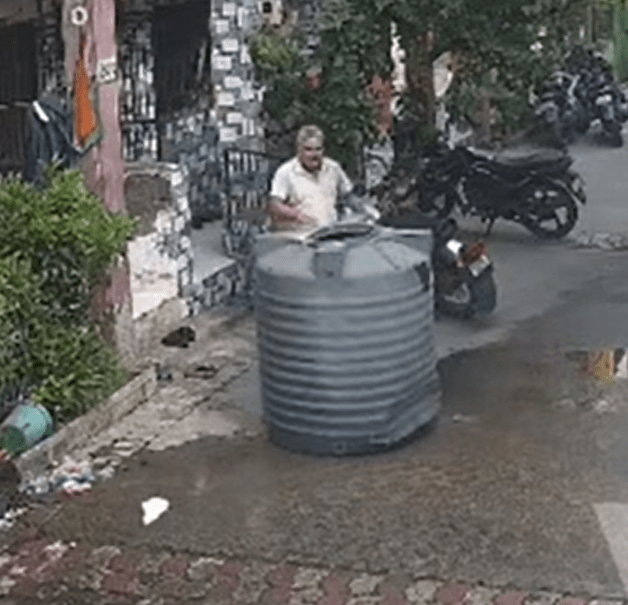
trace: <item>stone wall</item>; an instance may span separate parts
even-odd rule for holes
[[[221,217],[221,202],[220,198],[221,184],[220,152],[215,112],[207,107],[200,106],[178,112],[173,118],[160,125],[161,160],[185,167],[188,173],[189,185],[189,200],[194,226],[198,226],[204,220],[211,220]]]
[[[191,284],[193,276],[193,254],[190,237],[191,214],[187,195],[189,184],[186,169],[169,163],[128,163],[125,178],[125,199],[129,214],[138,218],[140,227],[139,234],[128,245],[133,313],[135,319],[158,308],[164,302],[181,296],[185,289]]]
[[[225,258],[215,270],[197,283],[191,284],[184,292],[190,315],[195,316],[206,310],[222,306],[237,306],[241,304],[248,304],[246,291],[249,285],[249,281],[246,267],[234,259]]]
[[[247,45],[247,38],[259,27],[261,20],[257,0],[241,0],[237,1],[215,0],[212,4],[211,27],[212,51],[212,77],[215,95],[215,112],[219,135],[219,143],[221,147],[234,146],[244,149],[263,151],[264,131],[260,120],[261,104],[264,93],[256,87],[252,62]]]
[[[167,0],[129,0],[121,45],[122,90],[123,154],[126,161],[161,161],[185,166],[189,180],[189,201],[193,219],[197,225],[204,220],[212,220],[221,216],[221,198],[220,164],[223,150],[228,147],[262,150],[264,133],[259,120],[262,94],[255,86],[253,69],[246,41],[249,34],[260,23],[257,0],[212,1],[208,30],[211,46],[211,74],[213,94],[199,96],[192,106],[162,117],[158,116],[154,70],[155,60],[151,34],[152,7],[167,4]]]

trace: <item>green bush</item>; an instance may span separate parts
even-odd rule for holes
[[[60,320],[81,323],[86,321],[90,290],[100,275],[125,248],[126,242],[136,230],[135,222],[126,217],[109,213],[100,201],[85,188],[81,172],[74,170],[60,172],[52,168],[47,171],[47,186],[44,192],[21,180],[13,179],[0,183],[0,259],[16,254],[21,259],[29,259],[33,270],[44,278],[42,293],[52,313]]]
[[[123,384],[125,373],[116,354],[100,339],[89,318],[90,292],[100,276],[125,249],[136,228],[136,222],[128,217],[110,214],[97,197],[88,192],[78,171],[49,169],[45,189],[40,190],[17,178],[0,183],[0,403],[15,394],[16,388],[32,392],[32,398],[64,419],[70,419],[103,400]]]

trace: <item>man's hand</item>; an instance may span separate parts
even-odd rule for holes
[[[361,196],[358,195],[353,191],[340,197],[339,204],[341,208],[346,208],[350,210],[355,213],[364,213],[364,202]]]
[[[274,201],[269,204],[269,213],[274,224],[279,225],[310,224],[314,224],[315,220],[302,212],[299,209],[284,203]]]

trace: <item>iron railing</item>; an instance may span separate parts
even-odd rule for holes
[[[222,211],[224,228],[223,233],[223,245],[227,254],[234,257],[245,258],[250,254],[253,241],[256,233],[264,232],[267,228],[266,204],[273,175],[283,159],[262,152],[230,148],[223,151],[223,198]]]

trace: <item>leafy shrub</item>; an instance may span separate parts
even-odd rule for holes
[[[74,327],[69,328],[49,323],[33,334],[33,363],[38,386],[34,394],[34,399],[39,403],[56,412],[62,421],[84,413],[91,407],[100,403],[125,383],[126,372],[121,366],[117,354],[109,348],[96,333],[93,327],[82,328]],[[45,374],[39,369],[46,368]]]
[[[0,402],[15,396],[16,391],[30,391],[34,399],[65,419],[75,416],[101,401],[122,385],[125,375],[117,355],[99,338],[89,318],[90,292],[100,276],[124,250],[136,227],[134,220],[108,212],[97,197],[88,192],[79,171],[48,169],[45,189],[40,190],[18,178],[0,182]]]
[[[60,320],[80,323],[86,321],[90,290],[100,275],[125,248],[126,242],[134,232],[136,223],[127,217],[110,214],[100,201],[85,188],[81,174],[77,169],[63,172],[51,168],[47,172],[47,187],[43,192],[21,180],[13,179],[0,183],[0,259],[14,254],[30,261],[33,270],[44,278],[42,293],[52,313]]]

